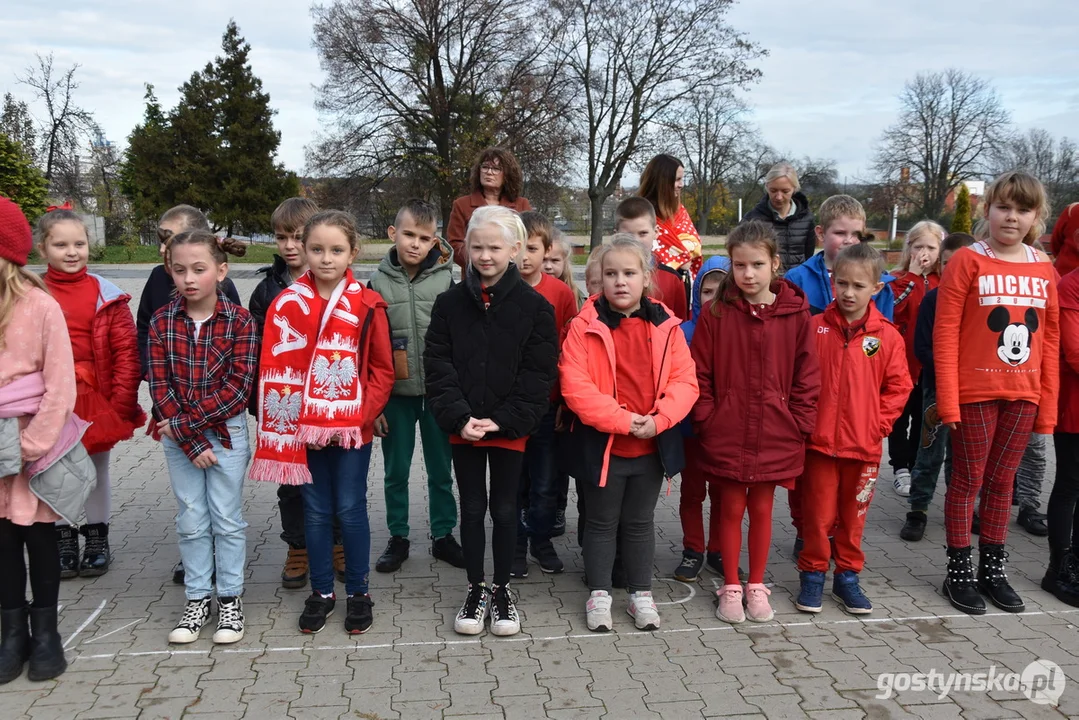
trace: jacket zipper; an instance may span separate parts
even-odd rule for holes
[[[655,385],[655,394],[657,401],[659,398],[659,384],[670,346],[673,333],[673,329],[668,334],[665,343],[658,374],[654,379]],[[667,469],[662,453],[657,440],[656,445],[657,454],[659,458],[664,474],[668,481],[666,495],[670,496],[673,478]],[[658,440],[658,432],[656,437]]]
[[[832,456],[834,458],[838,458],[838,444],[840,425],[842,414],[837,411],[835,425],[835,445]],[[851,341],[845,338],[843,347],[844,351],[840,367],[839,376],[840,378],[844,377],[845,369],[847,362],[847,351]],[[840,395],[838,399],[837,407],[843,407],[843,399],[844,389],[840,383],[839,391]]]
[[[411,319],[412,319],[412,334],[413,352],[413,358],[418,350],[418,332],[417,325],[418,325],[416,312],[414,292],[414,282],[411,278],[408,283]],[[417,368],[417,372],[422,387],[424,382],[422,362],[419,362]],[[408,362],[408,357],[406,352],[406,366]]]

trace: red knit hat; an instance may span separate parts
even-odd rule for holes
[[[32,248],[32,233],[29,223],[18,205],[5,197],[0,196],[0,257],[20,266],[25,266]]]

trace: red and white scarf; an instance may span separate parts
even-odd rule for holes
[[[699,236],[685,207],[680,205],[677,214],[668,220],[657,218],[657,237],[653,250],[659,262],[676,270],[684,267],[691,273],[691,278],[695,278],[703,262],[702,246]]]
[[[363,389],[360,381],[366,367],[360,353],[373,310],[362,298],[363,290],[350,269],[328,299],[325,312],[319,317],[320,299],[310,272],[304,274],[276,298],[268,314],[263,334],[258,395],[259,412],[256,451],[249,475],[252,479],[290,485],[298,485],[313,482],[307,466],[307,443],[323,446],[333,442],[347,449],[363,445],[362,426]]]

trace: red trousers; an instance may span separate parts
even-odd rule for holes
[[[718,483],[706,481],[706,476],[701,470],[699,459],[699,440],[688,437],[685,441],[685,453],[686,463],[681,475],[681,482],[679,504],[679,512],[683,534],[683,548],[699,553],[720,553],[720,528],[721,516]],[[706,541],[704,528],[703,507],[706,497],[711,498],[708,535]]]
[[[865,557],[861,545],[867,512],[874,492],[879,469],[877,464],[859,460],[835,458],[813,451],[807,451],[804,474],[800,480],[803,516],[802,521],[802,535],[805,545],[798,558],[798,570],[825,572],[829,570],[829,559],[834,560],[836,572],[851,571],[862,572]],[[833,534],[835,550],[833,559],[828,535]]]

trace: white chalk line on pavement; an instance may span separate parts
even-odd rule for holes
[[[686,603],[695,597],[696,593],[696,589],[694,585],[673,579],[667,579],[666,582],[671,583],[676,583],[685,587],[690,593],[684,598],[678,600],[661,602],[655,602],[655,605],[660,606],[667,606]]]
[[[63,645],[63,648],[67,648],[76,637],[102,612],[108,601],[107,599],[103,599],[90,616],[85,620],[83,622],[67,640]]]
[[[84,645],[96,642],[110,636],[136,624],[143,621],[143,619],[137,619],[111,631],[94,637],[88,640],[84,641]]]
[[[367,645],[357,644],[326,646],[298,646],[251,648],[214,648],[182,650],[167,649],[146,651],[120,651],[76,656],[75,660],[93,660],[158,656],[208,655],[212,651],[214,655],[260,655],[264,653],[356,651],[421,647],[444,647],[482,645],[483,639],[464,640],[400,641]],[[864,617],[835,620],[788,622],[746,623],[741,625],[748,628],[786,628],[819,627],[842,625],[877,625],[887,623],[903,624],[912,622],[995,617],[1014,618],[1067,615],[1079,612],[1079,608],[1044,611],[1035,611],[1020,613],[994,612],[975,617],[962,613],[939,615],[931,614],[901,617]],[[736,630],[739,626],[726,624],[710,627],[669,628],[652,631],[636,631],[559,635],[539,637],[523,636],[492,639],[495,644],[576,640],[616,640],[625,636],[720,632]]]

